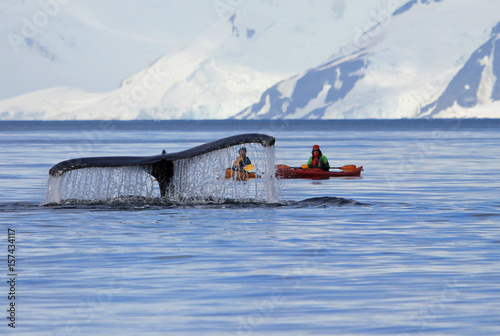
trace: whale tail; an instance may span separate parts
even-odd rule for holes
[[[61,176],[69,171],[80,169],[89,168],[118,167],[144,167],[147,172],[155,178],[159,185],[161,196],[165,196],[172,180],[175,170],[174,162],[180,160],[192,158],[217,150],[248,143],[255,143],[260,144],[264,147],[274,146],[275,138],[264,134],[253,133],[237,135],[221,139],[195,147],[180,152],[167,154],[164,149],[161,155],[147,156],[127,156],[105,157],[89,157],[72,159],[60,162],[55,165],[49,170],[49,174],[54,177]]]

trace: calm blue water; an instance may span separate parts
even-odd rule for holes
[[[169,122],[0,122],[0,210],[2,270],[0,334],[31,335],[325,335],[500,335],[500,178],[500,120],[400,121],[243,122],[237,121]],[[298,167],[308,159],[312,144],[319,144],[333,167],[348,164],[364,165],[362,178],[319,180],[286,180],[281,182],[282,204],[205,204],[183,205],[157,201],[115,204],[40,206],[44,200],[49,167],[60,161],[74,157],[120,155],[155,155],[165,149],[172,153],[230,135],[253,132],[276,136],[276,162]],[[8,327],[7,229],[16,231],[16,330]]]

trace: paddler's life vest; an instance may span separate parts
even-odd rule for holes
[[[235,162],[234,165],[234,167],[238,167],[243,168],[243,167],[248,165],[251,164],[251,160],[247,157],[245,155],[245,158],[238,157]]]
[[[311,162],[310,166],[318,168],[320,164],[321,160],[320,162],[320,157],[318,156],[315,157],[314,156]]]
[[[321,151],[320,151],[318,156],[317,156],[312,155],[308,162],[308,166],[311,168],[320,168],[325,170],[329,170],[330,168],[329,162],[328,162],[327,158],[323,155],[322,155]]]

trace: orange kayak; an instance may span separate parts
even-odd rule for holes
[[[230,169],[226,169],[226,171],[225,178],[228,179],[233,178],[231,179],[238,180],[243,180],[245,181],[249,179],[250,178],[254,178],[259,177],[261,176],[256,176],[256,174],[255,172],[251,172],[239,171]]]

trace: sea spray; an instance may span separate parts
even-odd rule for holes
[[[229,200],[239,202],[259,202],[274,203],[279,202],[280,194],[278,182],[275,176],[275,151],[274,146],[267,147],[254,143],[250,143],[237,146],[229,147],[193,157],[174,161],[174,173],[165,197],[170,201],[182,203],[203,202],[211,202],[220,203]],[[86,168],[67,171],[63,175],[49,177],[46,203],[52,203],[88,201],[99,201],[112,202],[139,197],[148,199],[159,198],[160,192],[158,184],[147,166],[125,166],[121,167]],[[247,155],[251,160],[258,178],[244,180],[226,179],[226,169],[233,167],[235,160],[238,156],[238,149],[244,146],[247,150]]]

